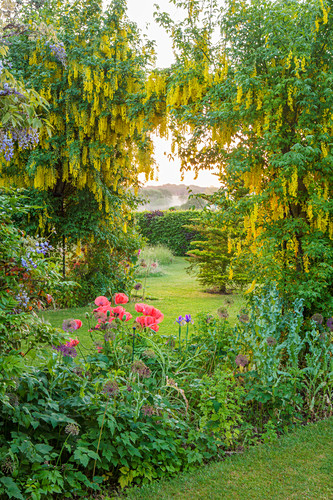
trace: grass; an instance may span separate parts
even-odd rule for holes
[[[257,446],[240,455],[228,457],[225,461],[208,465],[191,473],[181,474],[173,480],[164,480],[144,487],[131,489],[123,496],[127,499],[162,500],[197,500],[201,499],[220,500],[287,500],[291,499],[304,500],[328,500],[333,498],[333,417],[315,424],[310,424],[269,444]]]
[[[191,314],[194,319],[197,314],[203,312],[209,314],[216,314],[218,307],[225,307],[228,309],[231,323],[235,322],[240,310],[244,305],[245,301],[241,295],[237,294],[225,296],[206,293],[202,291],[199,284],[192,275],[187,274],[186,270],[187,264],[184,258],[179,257],[175,257],[173,262],[164,268],[165,273],[161,276],[148,277],[146,288],[146,296],[156,298],[156,300],[152,300],[146,299],[145,302],[150,303],[162,311],[165,317],[164,321],[161,323],[159,333],[162,335],[178,334],[178,327],[175,323],[176,318],[180,315]],[[71,318],[81,319],[83,323],[83,327],[75,333],[81,342],[90,345],[91,341],[88,331],[88,325],[85,316],[85,312],[91,312],[95,305],[90,307],[43,311],[42,316],[54,326],[61,328],[63,320]],[[143,301],[138,297],[130,303],[126,305],[126,309],[135,317],[137,314],[134,309],[135,302]]]

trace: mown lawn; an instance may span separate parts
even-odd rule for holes
[[[333,417],[315,424],[310,424],[269,444],[256,446],[240,455],[228,457],[225,461],[208,465],[190,473],[181,474],[173,480],[157,482],[149,486],[128,490],[124,497],[128,499],[143,500],[207,500],[287,500],[291,499],[304,500],[328,500],[333,498]]]
[[[230,315],[229,319],[231,323],[235,322],[240,310],[244,305],[245,301],[241,294],[228,295],[226,296],[215,294],[211,294],[203,292],[199,284],[194,277],[186,272],[187,263],[184,258],[176,257],[171,265],[165,266],[163,270],[165,274],[147,279],[146,296],[154,298],[153,300],[147,299],[145,301],[162,311],[165,317],[163,322],[161,323],[159,333],[163,335],[177,334],[178,330],[178,325],[174,322],[179,315],[191,314],[194,320],[196,315],[200,313],[216,314],[218,307],[226,307]],[[90,345],[91,341],[88,331],[88,323],[85,317],[85,312],[91,312],[94,307],[93,303],[91,307],[44,311],[41,315],[54,326],[61,328],[63,320],[71,318],[83,320],[83,327],[75,333],[81,342]],[[134,317],[138,315],[135,311],[134,306],[136,302],[141,302],[141,299],[137,298],[125,306],[126,308]]]

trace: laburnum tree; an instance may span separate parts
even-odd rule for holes
[[[165,82],[167,107],[175,146],[185,169],[219,168],[223,193],[235,199],[235,209],[219,216],[219,222],[231,235],[235,222],[242,216],[246,237],[234,241],[236,253],[249,255],[249,281],[260,283],[276,281],[286,298],[303,297],[308,311],[332,306],[333,248],[332,188],[333,184],[332,166],[333,98],[332,90],[333,50],[332,28],[333,18],[330,2],[323,0],[275,0],[255,0],[249,1],[227,0],[224,8],[216,1],[176,2],[189,11],[186,19],[177,26],[167,14],[158,14],[158,18],[173,36],[176,60]],[[245,189],[245,194],[237,199],[235,193]]]
[[[42,127],[38,146],[31,151],[18,151],[11,162],[2,159],[1,184],[33,189],[35,203],[43,208],[31,214],[30,227],[38,232],[56,230],[52,238],[65,243],[80,242],[78,253],[84,248],[89,266],[80,266],[89,274],[92,269],[99,269],[100,279],[107,274],[109,280],[111,266],[122,261],[125,275],[138,242],[132,235],[131,210],[134,203],[133,191],[138,187],[138,174],[143,172],[149,178],[153,171],[152,142],[149,135],[159,114],[157,101],[146,97],[145,76],[153,59],[153,45],[148,42],[143,43],[135,25],[126,18],[126,3],[122,0],[115,0],[105,9],[99,0],[79,0],[72,2],[45,1],[38,11],[26,8],[22,15],[26,22],[32,22],[36,17],[53,26],[57,33],[59,43],[29,42],[17,37],[10,54],[13,69],[27,80],[50,103],[46,116],[53,128],[51,136]],[[109,273],[105,269],[107,261]]]

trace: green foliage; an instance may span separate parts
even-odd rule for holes
[[[166,246],[171,250],[174,255],[181,256],[185,255],[190,248],[190,243],[193,239],[197,238],[198,232],[187,227],[187,226],[200,217],[200,212],[196,211],[161,211],[157,210],[152,212],[148,212],[136,213],[135,217],[140,233],[147,241],[151,245],[161,244]]]
[[[333,18],[330,2],[325,0],[293,1],[273,0],[245,2],[228,0],[222,10],[218,1],[203,0],[196,2],[179,2],[178,6],[187,9],[188,13],[179,24],[166,14],[159,14],[159,21],[170,31],[178,58],[167,79],[167,100],[174,140],[184,170],[191,168],[197,173],[203,168],[218,170],[221,182],[230,197],[244,193],[236,199],[235,211],[222,214],[219,227],[234,228],[241,214],[247,237],[239,239],[243,253],[252,255],[248,281],[255,279],[260,283],[277,282],[281,293],[292,301],[302,297],[308,314],[312,308],[330,308],[332,304],[332,230],[332,170],[331,131],[333,123],[331,111],[332,40],[331,33]],[[222,34],[216,41],[215,33]]]
[[[225,440],[228,445],[230,445],[237,440],[239,432],[238,428],[242,421],[242,411],[245,392],[244,388],[234,376],[232,371],[217,369],[212,376],[203,376],[203,382],[199,405],[202,415],[200,422],[200,428],[213,432],[216,438]]]
[[[278,294],[276,287],[266,288],[254,297],[251,306],[251,315],[244,314],[240,316],[241,323],[236,327],[232,342],[234,356],[245,356],[245,362],[240,364],[240,376],[244,377],[247,394],[246,399],[254,404],[252,412],[256,412],[255,402],[263,425],[263,415],[269,415],[277,425],[284,420],[291,423],[303,418],[304,414],[309,418],[324,416],[332,411],[331,399],[333,388],[333,354],[330,331],[312,320],[304,326],[303,303],[302,299],[297,300],[290,307]]]
[[[236,243],[239,239],[244,237],[243,220],[240,215],[236,221],[235,210],[236,208],[235,201],[228,199],[225,194],[223,189],[210,196],[203,197],[207,204],[206,208],[202,212],[200,220],[190,227],[197,230],[203,237],[201,241],[195,240],[191,242],[191,248],[188,252],[190,268],[196,275],[200,283],[204,286],[216,291],[225,293],[229,290],[245,283],[249,280],[245,264],[244,259],[234,258],[241,253],[241,248],[240,243]],[[231,227],[225,227],[224,224],[226,213],[232,214],[235,224]]]

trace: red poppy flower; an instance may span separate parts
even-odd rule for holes
[[[79,340],[77,338],[75,339],[71,339],[70,337],[70,341],[67,343],[69,347],[74,347],[79,344]],[[78,321],[80,320],[76,320],[74,321]]]
[[[97,306],[109,306],[110,304],[109,300],[104,296],[98,296],[94,301]]]
[[[136,322],[143,328],[145,328],[146,327],[145,320],[146,319],[145,316],[141,316],[136,318]]]
[[[113,308],[113,312],[114,314],[120,316],[118,317],[122,317],[126,311],[122,306],[115,306],[117,307]]]
[[[139,303],[135,304],[135,310],[136,312],[140,312],[143,313],[146,305],[143,303]]]
[[[118,293],[114,295],[115,304],[124,304],[128,303],[129,299],[126,294],[122,293]]]
[[[74,320],[76,324],[76,329],[81,328],[82,326],[82,321],[77,319],[75,320]]]
[[[150,327],[153,331],[158,332],[159,328],[159,325],[155,323],[156,324],[150,325],[149,329]]]
[[[121,317],[121,315],[119,316],[121,320],[123,320],[128,321],[132,319],[132,315],[128,312],[125,312]]]
[[[159,310],[154,308],[154,310],[151,315],[155,318],[156,323],[159,323],[163,321],[164,317],[163,313]]]

